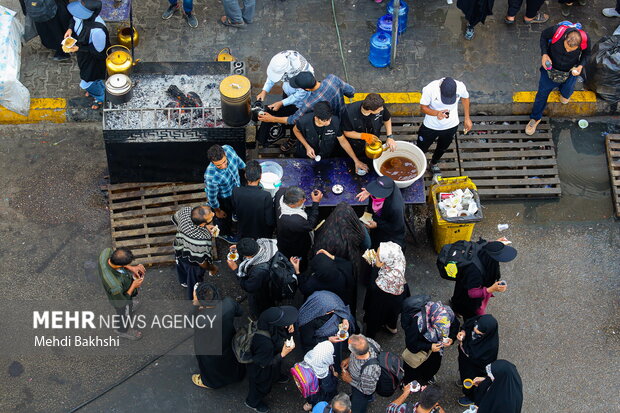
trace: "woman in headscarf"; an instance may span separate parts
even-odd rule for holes
[[[252,356],[252,363],[248,364],[249,390],[245,405],[257,411],[268,411],[269,409],[264,399],[271,390],[274,380],[283,383],[288,381],[288,376],[281,373],[281,362],[296,346],[287,346],[285,342],[294,332],[294,324],[297,320],[298,312],[294,307],[288,306],[272,307],[264,311],[260,316],[257,323],[257,332],[253,337],[250,349]]]
[[[332,254],[325,250],[321,249],[311,260],[309,264],[309,269],[300,276],[299,260],[291,259],[296,272],[300,277],[300,282],[299,289],[306,299],[316,291],[329,291],[339,296],[345,304],[352,308],[352,304],[355,300],[356,285],[353,275],[351,262]]]
[[[71,16],[67,9],[67,0],[52,0],[49,4],[56,9],[53,15],[53,8],[49,10],[50,14],[48,15],[49,19],[45,20],[38,20],[42,17],[37,16],[35,17],[30,16],[33,20],[37,33],[41,40],[42,45],[48,49],[56,51],[52,58],[55,61],[64,61],[70,59],[70,55],[62,50],[61,44],[64,35],[71,22]],[[24,14],[28,16],[28,8],[26,0],[19,0]]]
[[[405,277],[406,264],[404,255],[400,246],[393,242],[382,242],[377,251],[377,257],[373,271],[373,280],[367,289],[364,307],[365,312],[364,319],[366,326],[366,337],[374,338],[379,329],[383,326],[392,334],[397,334],[397,323],[404,299],[411,295]]]
[[[372,243],[372,248],[377,248],[381,242],[393,241],[404,248],[405,242],[405,225],[404,210],[405,204],[400,190],[392,179],[386,176],[380,176],[374,181],[368,184],[356,197],[358,201],[362,202],[368,199],[369,201],[368,207],[372,215],[372,220],[364,225],[370,230],[370,234]]]
[[[474,378],[474,386],[476,386],[475,397],[475,403],[478,407],[477,413],[520,413],[522,408],[523,398],[523,390],[521,378],[515,366],[511,363],[505,360],[498,360],[486,366],[486,377],[478,377]]]
[[[227,260],[227,264],[231,270],[236,271],[242,289],[248,293],[248,302],[250,311],[250,315],[253,319],[257,319],[262,312],[275,304],[271,296],[269,288],[269,277],[270,261],[276,253],[277,249],[275,240],[262,238],[255,240],[251,238],[242,238],[237,244],[230,247],[232,251],[236,247],[238,254],[243,258],[239,266],[235,261]]]
[[[492,315],[482,315],[471,318],[465,322],[461,330],[457,335],[457,339],[459,343],[458,349],[459,353],[458,360],[460,377],[462,382],[466,379],[471,379],[481,376],[485,374],[485,367],[489,364],[497,360],[499,345],[498,322]],[[463,397],[459,398],[458,403],[465,407],[473,404],[473,388],[468,389],[463,387]]]
[[[500,284],[500,262],[510,262],[517,256],[517,252],[513,247],[506,245],[501,241],[486,242],[481,237],[477,244],[483,245],[477,254],[482,268],[482,272],[474,262],[458,270],[453,295],[451,299],[451,304],[455,312],[460,315],[466,320],[477,315],[485,315],[488,302],[495,292],[505,292],[508,286]]]
[[[434,384],[435,380],[434,376],[440,368],[444,350],[452,345],[459,330],[459,323],[450,307],[439,302],[428,301],[421,310],[416,313],[410,312],[403,312],[401,319],[401,324],[405,332],[406,350],[417,358],[420,363],[412,367],[405,356],[404,370],[405,374],[403,382],[407,383],[416,380],[422,384]]]
[[[207,355],[214,346],[213,331],[207,327],[209,323],[196,323],[194,329],[194,347],[200,373],[192,375],[192,381],[197,387],[216,389],[242,380],[245,374],[245,366],[237,361],[232,349],[232,341],[235,334],[234,318],[242,315],[241,307],[235,300],[229,297],[224,297],[221,302],[221,355]],[[194,317],[204,314],[211,314],[216,305],[214,300],[220,300],[219,290],[212,284],[202,282],[196,284],[193,293]]]
[[[304,411],[308,411],[312,410],[313,406],[322,401],[330,401],[336,394],[338,381],[333,371],[334,359],[334,345],[329,341],[323,341],[318,344],[304,356],[304,363],[310,367],[319,380],[319,392],[307,398],[303,407]]]
[[[338,372],[342,358],[342,352],[346,345],[346,339],[340,339],[337,335],[340,329],[340,326],[350,334],[356,333],[357,327],[354,318],[349,309],[337,295],[328,291],[317,291],[308,298],[299,310],[299,316],[298,323],[302,348],[306,352],[322,341],[329,340],[334,344],[336,361],[335,366]]]
[[[73,17],[72,23],[63,38],[73,36],[77,41],[76,45],[68,51],[72,53],[77,52],[77,61],[80,72],[80,87],[87,91],[86,95],[94,98],[94,103],[90,108],[99,109],[103,103],[105,96],[105,89],[104,80],[106,76],[106,50],[110,45],[109,34],[104,21],[99,15],[102,8],[101,0],[82,0],[69,3],[68,10]]]

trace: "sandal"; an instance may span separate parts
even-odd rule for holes
[[[245,24],[243,23],[235,23],[230,20],[227,16],[223,16],[217,21],[221,24],[225,26],[237,28],[241,29],[245,29]]]
[[[200,374],[193,374],[192,377],[192,382],[197,386],[203,388],[209,389],[211,388],[203,384]]]
[[[510,25],[510,24],[514,24],[515,23],[515,19],[514,16],[512,20],[508,19],[507,15],[505,18],[504,16],[504,23]]]
[[[310,412],[313,408],[312,404],[306,402],[303,406],[303,410],[307,412]]]
[[[103,102],[100,102],[96,101],[91,105],[91,109],[94,110],[98,110],[102,108]]]
[[[280,145],[280,149],[283,153],[287,153],[289,152],[295,147],[297,140],[296,138],[289,138],[285,143]]]
[[[539,24],[547,22],[549,19],[549,15],[542,13],[538,12],[536,16],[530,20],[526,20],[524,16],[523,20],[526,25],[527,24]]]

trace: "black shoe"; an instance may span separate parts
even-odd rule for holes
[[[180,7],[177,2],[177,4],[173,5],[170,5],[167,9],[162,15],[162,19],[166,20],[171,18],[180,8]]]
[[[285,384],[289,382],[290,378],[287,374],[284,374],[280,376],[277,381],[278,384]]]
[[[263,402],[260,403],[255,407],[250,406],[246,400],[245,402],[245,406],[259,413],[268,413],[269,411],[269,407]]]
[[[569,5],[565,3],[562,3],[560,4],[561,8],[561,13],[564,17],[568,17],[570,14],[570,10],[572,5],[573,4]]]
[[[56,52],[52,58],[52,60],[60,62],[70,60],[71,58],[70,54],[62,52],[63,51],[56,51]]]

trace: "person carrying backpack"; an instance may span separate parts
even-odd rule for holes
[[[70,55],[62,50],[61,42],[63,41],[63,37],[71,22],[71,16],[67,9],[67,1],[63,0],[39,0],[33,1],[19,0],[24,14],[32,20],[43,45],[45,48],[56,51],[51,60],[58,61],[65,61],[70,59]]]
[[[542,117],[550,92],[559,87],[560,101],[563,105],[568,103],[573,93],[577,77],[581,75],[584,66],[590,54],[591,47],[589,37],[582,27],[580,23],[572,23],[568,21],[563,21],[542,31],[540,37],[541,61],[539,85],[529,122],[526,126],[525,131],[527,135],[533,135]]]
[[[495,292],[506,292],[507,286],[504,281],[500,282],[500,262],[510,262],[517,256],[517,251],[513,247],[506,245],[501,241],[487,242],[481,238],[477,243],[468,243],[475,245],[476,260],[462,264],[457,264],[458,270],[453,295],[451,299],[451,305],[454,311],[466,320],[477,315],[485,315],[488,302]]]
[[[380,364],[370,364],[365,366],[368,361],[377,358],[381,351],[381,346],[375,341],[360,334],[349,336],[349,348],[352,356],[342,361],[341,365],[342,371],[341,376],[342,380],[351,385],[352,393],[351,397],[352,407],[352,413],[366,413],[368,406],[372,399],[377,387],[382,371]]]
[[[240,285],[243,290],[248,293],[248,302],[251,317],[256,320],[261,313],[276,304],[270,293],[269,281],[270,275],[270,265],[271,261],[278,251],[275,240],[271,239],[261,238],[257,240],[250,238],[242,238],[237,244],[230,247],[231,252],[236,249],[241,259],[240,263],[228,259],[227,263],[230,269],[237,272]]]
[[[271,390],[273,382],[286,383],[289,379],[288,375],[283,374],[281,370],[281,362],[296,346],[287,342],[292,336],[298,315],[297,309],[291,306],[281,306],[268,308],[260,316],[256,325],[257,329],[251,340],[250,352],[252,356],[252,361],[248,366],[249,387],[248,394],[245,400],[245,405],[258,413],[267,413],[270,409],[264,400]]]

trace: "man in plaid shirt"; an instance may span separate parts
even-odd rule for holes
[[[377,342],[360,334],[361,335],[352,335],[349,339],[349,348],[352,356],[341,362],[342,372],[341,379],[350,384],[352,388],[351,403],[352,401],[352,413],[365,413],[375,391],[377,383],[381,374],[381,367],[377,364],[372,364],[365,367],[362,373],[362,368],[370,358],[376,358],[381,348]]]
[[[227,145],[222,146],[215,144],[209,148],[207,154],[210,162],[204,174],[205,188],[209,206],[214,210],[222,236],[220,238],[231,243],[237,242],[231,234],[232,194],[233,189],[240,186],[240,180],[239,169],[245,169],[246,165],[239,157],[231,146]]]
[[[344,96],[351,98],[355,95],[355,89],[350,85],[331,73],[321,82],[317,81],[311,72],[301,72],[289,81],[290,86],[294,88],[303,89],[310,92],[301,105],[294,114],[287,117],[277,117],[267,113],[258,116],[261,122],[281,123],[283,124],[294,125],[297,120],[306,113],[312,111],[315,104],[321,101],[327,101],[332,109],[333,113],[339,115],[344,107]],[[287,152],[294,146],[297,141],[294,135],[284,144],[280,147],[282,151]]]

